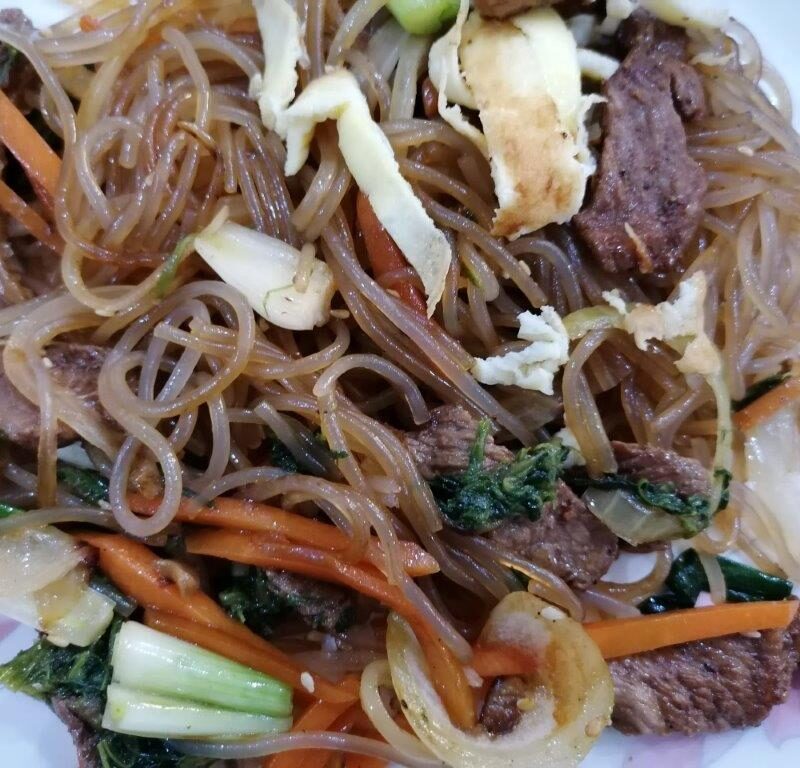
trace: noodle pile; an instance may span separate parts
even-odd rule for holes
[[[662,302],[690,274],[703,269],[709,281],[706,330],[722,349],[730,397],[742,398],[749,384],[800,358],[800,142],[792,130],[789,95],[744,28],[691,39],[710,102],[710,116],[690,127],[689,150],[708,173],[709,187],[701,230],[683,258],[683,274],[609,277],[586,258],[570,225],[552,226],[510,244],[489,234],[495,201],[488,163],[474,146],[439,119],[421,116],[416,99],[432,39],[406,34],[377,0],[309,0],[298,5],[309,60],[300,73],[301,87],[333,65],[344,64],[354,73],[417,196],[451,242],[453,255],[440,308],[430,322],[397,299],[391,285],[414,276],[410,270],[373,279],[363,266],[363,245],[354,224],[354,186],[329,123],[316,130],[310,161],[295,178],[284,177],[285,151],[278,136],[264,128],[247,83],[264,65],[252,4],[244,0],[143,0],[135,5],[103,0],[90,12],[103,23],[82,32],[78,15],[29,40],[0,27],[0,39],[20,49],[42,77],[40,108],[50,128],[64,140],[63,170],[55,208],[58,233],[65,243],[60,272],[64,289],[0,310],[6,375],[42,412],[37,478],[11,462],[2,472],[9,499],[41,507],[25,523],[91,521],[155,542],[169,529],[184,494],[202,505],[225,493],[321,511],[351,539],[347,557],[357,560],[374,532],[386,553],[388,574],[458,656],[468,658],[469,646],[433,581],[413,582],[396,558],[398,539],[416,539],[439,561],[443,575],[490,607],[510,591],[508,565],[532,579],[531,590],[580,617],[585,605],[620,616],[661,585],[671,564],[670,550],[659,551],[652,573],[634,584],[601,583],[581,597],[539,565],[506,555],[486,540],[444,531],[434,497],[396,431],[427,422],[430,401],[458,404],[498,423],[501,439],[529,445],[548,435],[542,428],[563,412],[593,473],[616,470],[610,439],[630,439],[676,450],[712,466],[716,416],[713,394],[702,378],[680,374],[668,347],[656,344],[644,353],[621,330],[593,330],[573,348],[558,399],[507,387],[484,388],[468,373],[472,360],[514,349],[517,314],[548,303],[561,314],[603,303],[602,292],[617,287],[628,301]],[[312,332],[294,333],[258,321],[242,295],[210,274],[196,255],[180,258],[182,240],[206,225],[225,207],[233,220],[299,248],[311,242],[333,272],[339,294],[331,323]],[[112,347],[99,378],[100,418],[52,381],[45,363],[48,343],[75,336]],[[82,437],[110,478],[111,511],[87,509],[57,486],[57,422],[69,425]],[[272,751],[293,747],[347,748],[417,766],[438,764],[403,733],[382,734],[395,749],[342,734],[285,735],[270,741]],[[740,517],[756,515],[745,487],[734,483],[732,505],[696,543],[705,552],[719,552],[736,543],[764,565],[756,543],[739,538]],[[154,515],[142,518],[131,511],[126,495],[137,475],[163,477],[163,499]],[[300,475],[267,466],[260,446],[272,434],[286,446],[301,467]],[[388,674],[378,661],[361,679],[374,710]],[[763,76],[776,98],[774,107],[757,87]],[[248,757],[247,749],[228,748],[217,756]]]

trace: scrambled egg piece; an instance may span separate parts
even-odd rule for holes
[[[486,138],[482,132],[465,118],[461,110],[461,106],[476,110],[478,106],[472,93],[464,80],[459,59],[459,51],[463,29],[469,13],[469,0],[461,0],[459,10],[454,24],[446,34],[434,42],[429,53],[429,75],[438,92],[437,109],[442,118],[458,132],[474,143],[488,159],[489,153]]]
[[[260,32],[262,37],[265,62],[263,75],[259,74],[252,77],[249,86],[249,96],[258,102],[262,120],[266,127],[272,130],[276,128],[277,118],[293,100],[298,81],[297,64],[307,66],[307,54],[305,50],[299,19],[291,0],[253,0]]]
[[[569,359],[569,336],[559,315],[552,307],[543,306],[539,316],[527,311],[517,316],[520,323],[518,338],[531,342],[525,349],[483,359],[476,359],[472,368],[473,376],[482,383],[514,385],[552,395],[554,375]]]
[[[716,348],[705,332],[704,308],[707,291],[707,282],[704,272],[698,272],[678,285],[678,294],[673,301],[666,301],[655,305],[641,304],[627,305],[617,289],[603,293],[603,298],[622,315],[621,327],[634,336],[635,343],[641,350],[646,350],[648,340],[663,340],[682,350],[684,356],[676,362],[676,367],[685,374],[696,373],[707,376],[720,371],[721,361]]]
[[[552,223],[565,223],[580,209],[588,176],[595,171],[595,162],[589,150],[584,121],[586,111],[597,98],[581,95],[581,73],[575,40],[559,14],[548,8],[533,10],[504,21],[484,20],[476,11],[467,16],[467,1],[463,1],[455,26],[432,47],[429,59],[430,74],[439,91],[439,110],[443,118],[480,148],[489,159],[499,205],[494,221],[493,234],[513,239]],[[478,110],[483,132],[466,120],[458,105]]]
[[[517,16],[506,22],[486,21],[474,12],[465,23],[460,53],[466,81],[475,98],[486,138],[499,206],[494,221],[493,234],[513,238],[537,230],[549,223],[564,223],[577,213],[583,200],[587,178],[596,168],[588,148],[583,121],[588,102],[581,94],[581,77],[575,41],[561,17],[552,9],[540,9]]]
[[[310,83],[278,120],[278,129],[286,138],[287,154],[285,171],[288,176],[296,174],[306,161],[316,125],[327,120],[336,120],[341,151],[346,164],[359,188],[368,198],[377,217],[420,277],[426,293],[428,316],[432,315],[443,293],[445,279],[451,260],[451,250],[447,239],[428,215],[409,184],[401,174],[391,146],[378,124],[373,120],[366,100],[352,74],[342,68],[332,71]]]
[[[581,451],[580,446],[575,435],[568,427],[564,427],[553,435],[553,439],[560,441],[562,445],[569,450],[569,454],[563,464],[563,468],[571,468],[577,466],[586,466],[586,461]]]

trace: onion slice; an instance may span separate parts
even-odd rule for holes
[[[78,545],[72,537],[51,526],[45,526],[40,528],[28,528],[11,531],[0,536],[0,596],[15,596],[34,592],[63,577],[81,561],[81,555]]]
[[[505,644],[533,653],[542,661],[527,677],[526,706],[520,722],[511,733],[493,738],[479,732],[464,732],[453,725],[430,680],[424,656],[412,630],[404,620],[395,614],[390,615],[387,637],[387,649],[393,685],[404,707],[404,714],[417,736],[435,755],[454,768],[506,768],[519,765],[528,768],[564,768],[578,764],[610,721],[613,704],[613,686],[608,669],[598,649],[580,625],[558,609],[525,592],[515,592],[503,599],[492,612],[480,638],[480,644]]]

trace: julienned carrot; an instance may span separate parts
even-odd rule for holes
[[[412,626],[426,654],[434,684],[454,722],[465,729],[474,725],[475,716],[471,692],[463,670],[453,655],[430,629],[415,607],[396,586],[389,584],[381,574],[369,566],[355,565],[342,561],[330,552],[309,547],[301,547],[276,542],[262,534],[206,529],[191,533],[186,538],[187,551],[194,554],[216,557],[266,568],[277,568],[323,580],[339,583],[377,600],[406,618]]]
[[[409,265],[399,248],[378,219],[366,196],[360,191],[357,196],[356,211],[359,227],[363,236],[368,257],[376,280],[390,273],[406,269]],[[422,317],[426,317],[427,309],[424,295],[414,284],[407,280],[399,280],[388,287],[395,291],[403,302],[419,313]]]
[[[159,565],[159,558],[145,545],[118,534],[84,532],[78,537],[98,550],[100,567],[123,592],[137,600],[142,606],[174,614],[210,627],[227,631],[246,640],[251,633],[245,627],[228,616],[222,608],[204,593],[198,590],[190,594],[183,594],[178,586],[167,579]]]
[[[513,675],[525,675],[533,673],[539,665],[539,660],[535,655],[517,647],[492,643],[483,645],[475,645],[473,655],[469,665],[483,678],[492,678]]]
[[[210,649],[232,658],[243,655],[249,649],[254,652],[253,658],[260,656],[265,664],[269,661],[271,674],[302,692],[304,688],[299,680],[303,670],[285,654],[232,618],[206,594],[198,590],[187,594],[166,578],[159,566],[159,558],[146,546],[120,535],[86,532],[80,535],[81,539],[98,550],[100,567],[116,586],[144,607],[185,621],[175,621],[175,627],[190,625],[195,634],[215,643],[215,647]],[[336,701],[352,701],[357,695],[331,683],[318,676],[313,676],[316,697]],[[216,634],[202,633],[203,629],[215,630]],[[200,639],[191,641],[203,646]]]
[[[585,624],[584,628],[600,648],[604,658],[610,659],[658,649],[663,647],[744,632],[783,628],[791,623],[800,605],[796,600],[753,603],[739,603],[682,610],[625,619],[612,619]],[[497,644],[475,646],[470,666],[483,678],[530,674],[539,665],[536,657],[516,647]]]
[[[386,768],[387,765],[386,761],[373,757],[364,755],[348,754],[345,759],[345,768]]]
[[[348,563],[340,559],[333,553],[315,548],[278,542],[262,534],[228,530],[203,529],[187,534],[185,541],[188,553],[216,557],[266,568],[277,568],[323,580],[336,582],[375,599],[404,616],[412,622],[418,620],[418,615],[398,587],[389,584],[377,570],[369,566]]]
[[[415,626],[415,631],[427,661],[432,682],[453,723],[465,731],[475,726],[476,718],[474,696],[461,664],[439,638],[429,633],[421,632]]]
[[[24,227],[34,237],[54,250],[58,250],[61,245],[60,240],[43,218],[8,186],[0,180],[0,208]]]
[[[800,378],[789,378],[748,405],[733,415],[734,424],[741,430],[746,432],[751,430],[769,419],[781,410],[800,400]]]
[[[264,504],[231,498],[219,497],[213,502],[213,506],[194,505],[189,498],[182,501],[177,516],[180,521],[218,527],[259,531],[281,535],[293,541],[335,551],[344,551],[349,547],[350,541],[347,535],[334,526],[317,521]],[[439,572],[438,562],[418,544],[403,541],[399,543],[398,554],[407,572],[414,578]],[[141,514],[153,514],[160,504],[160,499],[148,499],[139,495],[131,495],[128,500],[134,512]],[[385,567],[380,543],[376,537],[371,537],[364,559],[381,570]]]
[[[360,703],[356,703],[338,717],[326,730],[342,733],[351,733],[366,727],[372,730],[372,725],[362,709]],[[329,766],[331,759],[337,754],[332,750],[306,750],[304,758],[298,768],[317,768],[322,765]]]
[[[36,130],[8,97],[0,91],[0,140],[18,160],[24,169],[37,195],[48,208],[52,210],[61,165],[61,161]]]
[[[649,651],[668,646],[733,634],[771,629],[785,628],[792,622],[798,609],[799,601],[775,601],[769,602],[735,603],[673,611],[638,617],[606,620],[585,624],[584,628],[599,647],[604,657],[610,659]]]
[[[352,703],[330,703],[318,701],[309,705],[303,713],[295,722],[292,728],[292,733],[320,730],[328,730],[339,717],[352,707]],[[263,762],[264,768],[301,768],[307,756],[308,750],[295,750],[288,752],[280,753],[274,756],[266,758]],[[324,764],[322,757],[316,749],[315,751],[320,759],[319,764]]]

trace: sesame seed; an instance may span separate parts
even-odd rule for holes
[[[607,723],[606,719],[602,716],[598,716],[587,723],[585,730],[586,737],[594,738],[600,735]]]
[[[302,687],[309,693],[313,695],[315,688],[314,680],[312,676],[308,671],[304,671],[300,676],[300,680]]]
[[[541,612],[542,619],[543,618],[555,621],[565,618],[565,613],[559,609],[554,606],[546,606]]]
[[[535,707],[535,702],[533,698],[529,697],[525,697],[517,700],[516,704],[518,709],[522,712],[527,712],[532,711]]]

